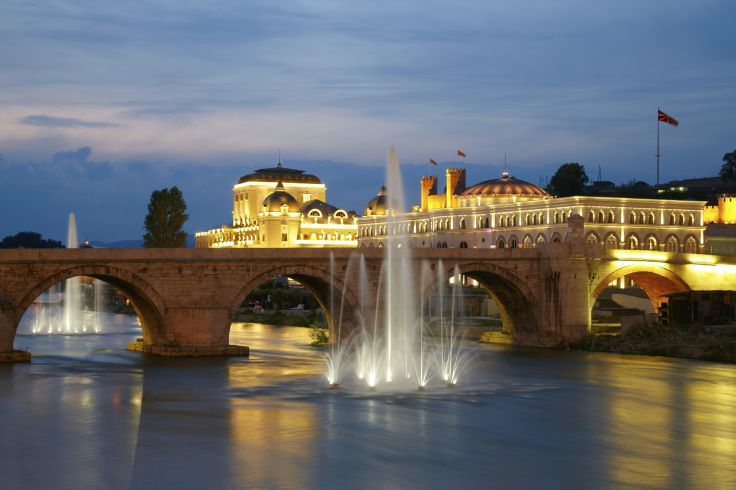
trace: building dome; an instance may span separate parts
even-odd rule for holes
[[[240,178],[238,183],[253,182],[269,182],[280,181],[284,183],[295,183],[302,184],[306,183],[313,184],[321,184],[320,180],[317,176],[310,174],[305,174],[303,170],[284,168],[280,162],[276,167],[259,169],[252,173],[245,175]]]
[[[388,199],[386,186],[382,185],[378,192],[376,196],[367,203],[365,211],[366,215],[387,215],[387,203]]]
[[[539,187],[528,182],[510,177],[508,172],[503,172],[502,177],[498,179],[492,179],[484,181],[469,187],[461,193],[461,197],[475,196],[494,197],[492,196],[505,197],[515,196],[527,198],[540,198],[550,196],[546,191]]]
[[[299,203],[292,195],[285,191],[285,189],[281,181],[279,180],[274,192],[265,198],[263,205],[267,212],[281,212],[283,204],[288,206],[288,212],[299,212]]]

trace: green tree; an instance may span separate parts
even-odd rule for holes
[[[560,166],[550,181],[549,188],[550,192],[559,197],[563,197],[577,195],[582,195],[585,184],[589,181],[584,166],[578,163],[566,163]]]
[[[627,183],[620,185],[616,190],[616,196],[620,197],[641,198],[652,198],[656,197],[656,189],[646,182],[632,180]]]
[[[40,233],[26,231],[24,232],[20,232],[13,236],[6,236],[0,243],[0,248],[63,248],[63,244],[59,241],[48,239],[43,239]]]
[[[719,174],[724,181],[736,181],[736,150],[732,151],[734,152],[724,154],[723,159],[724,164],[722,166]]]
[[[187,208],[181,191],[175,186],[169,189],[156,190],[152,193],[148,206],[148,213],[145,219],[144,226],[146,232],[144,236],[144,246],[148,248],[169,248],[186,247],[186,234],[182,228],[188,217],[186,213]]]

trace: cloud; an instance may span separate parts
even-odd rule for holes
[[[26,125],[48,127],[55,128],[115,128],[120,126],[114,123],[93,121],[89,121],[76,118],[66,118],[43,115],[29,115],[19,119],[19,122]]]

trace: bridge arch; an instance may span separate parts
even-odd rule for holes
[[[537,301],[525,281],[508,269],[489,262],[467,262],[458,264],[452,263],[444,264],[445,277],[449,279],[456,273],[462,274],[476,281],[488,291],[497,304],[503,324],[503,331],[507,334],[539,334],[541,330],[539,320],[535,314]],[[428,299],[439,286],[437,276],[432,273],[432,279],[422,293],[422,300]]]
[[[652,303],[656,312],[659,304],[663,301],[664,295],[676,292],[688,291],[692,288],[679,276],[665,267],[659,265],[647,264],[634,264],[622,267],[611,272],[599,281],[591,293],[591,305],[609,284],[623,277],[631,278],[646,294]]]
[[[230,318],[234,317],[235,313],[248,296],[260,285],[278,276],[285,276],[293,279],[301,284],[314,296],[324,313],[329,328],[332,332],[335,320],[339,320],[342,306],[342,320],[344,324],[351,324],[358,310],[359,298],[351,288],[346,287],[343,279],[322,268],[313,265],[295,264],[290,264],[269,268],[245,279],[245,283],[234,297],[229,306]],[[332,308],[330,295],[331,290],[334,294]]]
[[[18,300],[17,304],[18,314],[15,320],[15,332],[24,313],[39,296],[53,286],[73,277],[84,276],[95,278],[107,283],[118,289],[129,298],[140,321],[143,330],[144,344],[157,344],[163,342],[165,338],[164,323],[164,316],[166,309],[165,303],[157,291],[145,281],[132,272],[103,264],[88,264],[65,269],[45,277],[37,283]]]

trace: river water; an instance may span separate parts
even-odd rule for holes
[[[736,488],[736,369],[731,365],[684,360],[591,353],[517,349],[467,343],[474,357],[470,368],[454,391],[436,385],[423,395],[412,391],[370,393],[357,385],[334,392],[327,389],[319,353],[309,346],[307,329],[234,323],[230,341],[252,346],[251,358],[163,359],[124,351],[126,343],[141,333],[124,317],[113,317],[119,325],[114,334],[77,336],[17,336],[16,346],[35,353],[31,364],[0,365],[0,488],[110,489],[219,488],[359,488],[374,489],[443,488]]]

